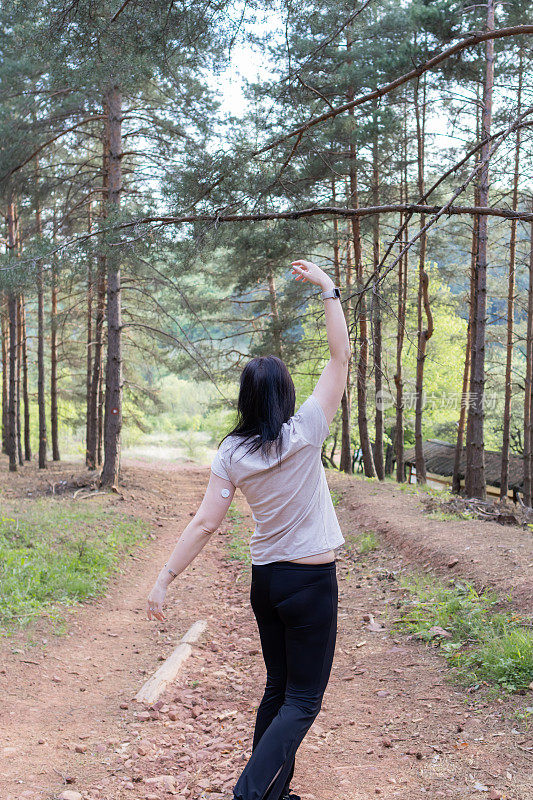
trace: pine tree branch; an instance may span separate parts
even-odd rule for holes
[[[15,167],[0,177],[0,183],[6,180],[26,165],[41,153],[46,148],[62,137],[91,122],[103,119],[105,119],[105,115],[95,115],[81,121],[61,131],[45,142],[43,143],[24,160]]]
[[[312,118],[302,125],[253,153],[254,156],[267,152],[293,137],[304,133],[311,128],[340,114],[383,96],[393,91],[400,86],[414,78],[418,78],[427,71],[463,50],[489,40],[504,38],[526,34],[533,34],[533,25],[521,25],[495,30],[491,30],[474,34],[458,42],[417,67],[383,86],[320,115]]]

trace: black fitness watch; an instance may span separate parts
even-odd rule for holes
[[[341,295],[340,288],[336,287],[333,287],[333,288],[329,290],[323,291],[321,295],[323,299],[332,298],[336,298],[340,299]]]

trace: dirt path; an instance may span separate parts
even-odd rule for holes
[[[533,615],[533,531],[524,531],[517,526],[504,526],[497,523],[474,520],[438,520],[422,512],[421,496],[402,490],[396,484],[370,481],[340,473],[331,473],[330,486],[342,493],[346,492],[346,506],[360,530],[373,530],[403,554],[412,563],[434,566],[441,571],[467,578],[478,586],[492,586],[502,596],[512,595],[516,607]]]
[[[254,714],[261,695],[264,674],[255,624],[248,604],[249,568],[227,558],[227,524],[169,591],[166,624],[146,620],[145,597],[177,536],[195,510],[207,482],[208,470],[171,465],[154,471],[139,463],[126,469],[123,497],[109,497],[104,501],[152,521],[157,538],[129,558],[103,598],[70,613],[67,636],[49,636],[45,649],[35,631],[36,646],[27,646],[21,636],[3,646],[0,685],[2,692],[0,722],[3,732],[0,778],[4,800],[57,798],[67,788],[80,792],[84,800],[154,799],[172,796],[189,800],[230,800],[231,788],[249,753]],[[501,797],[510,800],[532,800],[532,737],[513,721],[513,709],[527,704],[527,697],[488,705],[446,683],[443,662],[418,641],[367,630],[362,614],[369,613],[387,626],[388,610],[396,601],[396,583],[390,578],[403,567],[403,557],[391,548],[355,561],[349,544],[338,560],[340,595],[339,638],[332,675],[321,713],[299,751],[294,787],[307,800],[367,800],[374,797],[470,800]],[[143,722],[133,696],[194,620],[207,618],[209,631],[188,661],[176,685],[164,695],[164,706]],[[347,539],[360,520],[360,511],[354,513],[351,486],[335,487],[343,496],[337,509]],[[237,505],[247,514],[244,498],[237,492]]]

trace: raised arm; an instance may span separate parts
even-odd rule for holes
[[[331,424],[340,403],[346,384],[348,365],[350,354],[350,342],[344,313],[340,300],[336,298],[328,298],[323,301],[324,305],[326,329],[330,355],[330,359],[323,370],[312,393],[319,402],[324,411],[328,424]],[[325,272],[312,262],[301,260],[291,263],[297,280],[307,280],[320,287],[321,291],[333,288],[335,283]]]

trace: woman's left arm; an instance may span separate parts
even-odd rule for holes
[[[211,472],[210,479],[203,499],[195,515],[184,530],[177,542],[168,560],[161,570],[147,599],[147,614],[149,619],[154,618],[161,620],[165,619],[162,608],[168,586],[174,578],[169,569],[178,576],[191,563],[204,547],[212,534],[218,529],[224,518],[233,499],[235,487],[231,482]]]

